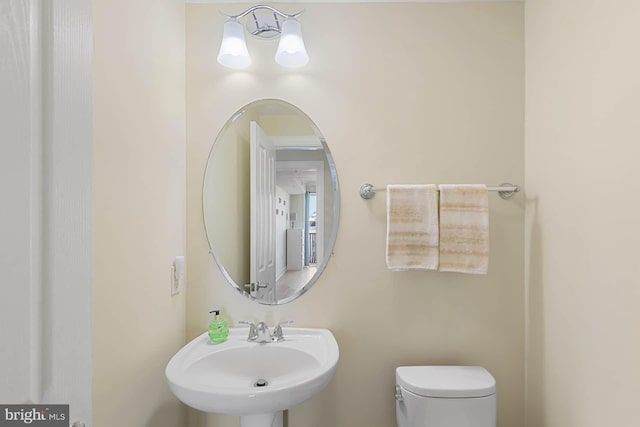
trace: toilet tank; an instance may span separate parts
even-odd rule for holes
[[[495,381],[489,372],[480,367],[454,366],[413,366],[396,368],[396,414],[398,427],[496,427],[496,398]]]

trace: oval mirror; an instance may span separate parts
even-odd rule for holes
[[[282,100],[268,99],[254,102],[242,108],[229,119],[218,135],[211,150],[205,170],[203,188],[203,210],[204,224],[212,255],[229,283],[246,296],[264,304],[283,304],[294,300],[306,292],[318,279],[328,262],[336,239],[339,216],[339,193],[336,169],[326,142],[312,120],[298,108]]]

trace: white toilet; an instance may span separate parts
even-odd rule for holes
[[[483,367],[463,366],[407,366],[396,368],[396,415],[398,427],[496,427],[496,383],[492,375]]]

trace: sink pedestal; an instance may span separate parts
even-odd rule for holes
[[[283,411],[277,411],[279,412],[271,413],[240,416],[240,427],[283,427]]]

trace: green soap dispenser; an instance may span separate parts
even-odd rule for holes
[[[209,312],[211,314],[215,313],[214,317],[211,321],[208,328],[208,333],[211,343],[218,344],[226,341],[229,333],[229,329],[228,324],[224,319],[220,318],[220,310],[214,310]]]

